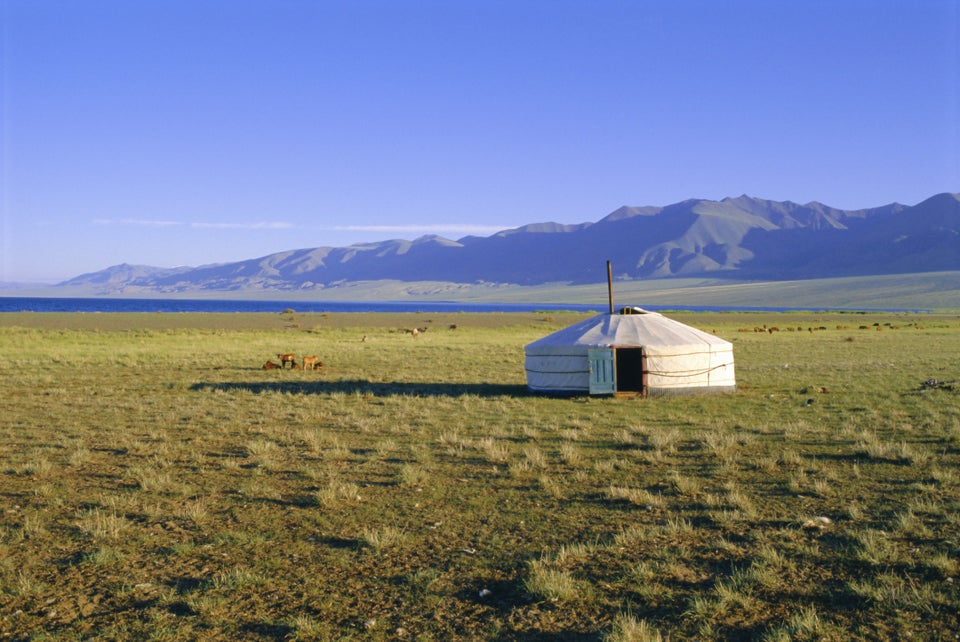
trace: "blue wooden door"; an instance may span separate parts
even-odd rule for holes
[[[588,354],[590,367],[589,394],[614,394],[616,390],[616,379],[614,349],[589,349]]]

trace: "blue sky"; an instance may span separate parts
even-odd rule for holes
[[[283,250],[439,234],[452,239],[538,222],[576,223],[597,220],[622,205],[665,205],[689,198],[719,199],[740,194],[853,209],[898,202],[912,205],[936,193],[960,191],[960,0],[774,1],[463,0],[260,0],[2,0],[2,140],[0,144],[0,281],[56,281],[124,262],[160,266],[194,265],[248,259]]]

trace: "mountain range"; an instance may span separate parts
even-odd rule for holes
[[[960,270],[960,194],[943,193],[912,206],[896,204],[862,210],[841,210],[815,202],[802,205],[741,196],[718,201],[693,199],[662,207],[622,207],[595,222],[578,224],[534,223],[483,237],[469,236],[455,240],[432,235],[412,240],[396,240],[339,247],[296,249],[238,262],[171,269],[124,264],[64,281],[61,286],[82,286],[103,295],[135,291],[166,293],[230,291],[281,291],[323,289],[349,283],[384,280],[533,285],[549,283],[592,284],[606,280],[606,260],[613,262],[615,280],[631,280],[705,276],[743,280],[790,280]]]

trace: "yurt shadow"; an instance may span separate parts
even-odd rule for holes
[[[525,386],[489,383],[394,382],[373,382],[368,380],[358,379],[339,381],[290,381],[222,382],[201,382],[191,385],[190,391],[218,391],[222,392],[245,391],[256,394],[273,393],[302,394],[356,394],[377,397],[394,397],[399,396],[422,397],[454,397],[475,396],[479,397],[528,396],[533,395]]]

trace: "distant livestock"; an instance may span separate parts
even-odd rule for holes
[[[414,327],[412,328],[403,328],[398,330],[406,334],[409,334],[416,338],[420,335],[426,333],[429,327]]]
[[[278,354],[279,364],[269,360],[261,368],[265,370],[286,369],[286,364],[290,363],[290,369],[295,370],[317,370],[323,367],[323,363],[317,355],[303,357],[302,363],[297,362],[293,353],[287,353],[285,354]]]

